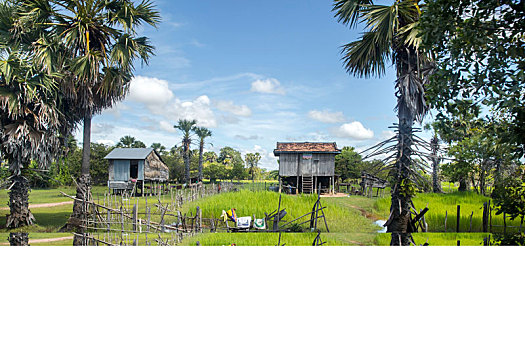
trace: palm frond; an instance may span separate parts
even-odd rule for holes
[[[360,13],[363,5],[369,5],[373,4],[373,1],[367,0],[334,0],[332,11],[335,12],[335,16],[339,22],[350,27],[354,27],[358,22],[361,15]]]
[[[371,31],[363,33],[361,39],[351,43],[344,45],[341,52],[343,56],[342,60],[345,68],[348,73],[359,77],[363,77],[367,78],[373,76],[380,76],[384,75],[385,71],[386,62],[390,60],[392,55],[391,44],[380,38],[380,32],[376,31]]]

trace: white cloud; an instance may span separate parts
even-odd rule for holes
[[[260,79],[253,82],[252,81],[251,87],[251,91],[254,92],[268,94],[274,94],[285,95],[285,91],[281,86],[280,82],[276,79],[274,78],[270,78],[265,80],[260,80]]]
[[[240,105],[242,106],[235,105],[232,101],[228,101],[218,100],[213,103],[214,107],[219,110],[224,112],[228,112],[234,115],[239,116],[245,117],[249,117],[253,114],[252,113],[251,109],[245,105]]]
[[[114,146],[115,144],[115,142],[111,140],[102,139],[98,139],[97,141],[96,139],[96,143],[100,143],[105,145],[108,146]]]
[[[101,135],[105,135],[109,133],[113,130],[115,126],[111,124],[107,123],[102,123],[96,122],[92,124],[91,130],[92,134],[96,135],[97,134]]]
[[[358,140],[363,140],[370,139],[374,137],[374,132],[370,129],[365,128],[359,121],[353,121],[355,122],[346,123],[337,128],[334,132],[338,137],[351,139]]]
[[[308,116],[312,119],[323,122],[324,123],[336,123],[343,122],[345,119],[344,114],[341,112],[331,112],[324,110],[325,111],[313,110],[308,112]]]
[[[396,135],[396,133],[390,130],[385,130],[383,131],[382,131],[379,137],[382,141],[383,140],[389,139]]]
[[[217,119],[211,107],[211,102],[208,96],[202,95],[191,101],[181,101],[177,99],[164,110],[162,114],[172,121],[176,121],[179,119],[186,119],[190,120],[195,119],[198,125],[205,127],[212,128],[217,126]]]
[[[130,101],[142,103],[149,107],[160,107],[165,105],[171,101],[174,97],[173,93],[170,89],[167,81],[155,78],[141,76],[137,76],[130,82],[130,91],[128,98]]]

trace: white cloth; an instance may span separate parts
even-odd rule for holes
[[[245,217],[238,217],[237,220],[237,228],[249,228],[251,223],[251,217],[249,216]]]

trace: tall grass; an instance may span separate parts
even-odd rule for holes
[[[457,205],[461,205],[460,218],[460,232],[482,232],[483,203],[488,202],[490,198],[471,192],[459,192],[455,192],[442,194],[428,193],[419,193],[412,199],[417,210],[421,210],[428,205],[429,210],[425,216],[426,222],[428,223],[430,232],[445,232],[445,217],[447,214],[447,223],[446,232],[456,231],[457,209]],[[375,205],[376,209],[384,215],[388,216],[390,208],[390,198],[381,198],[376,201]],[[492,212],[492,220],[493,232],[503,232],[503,215],[496,215],[494,209]],[[519,219],[512,221],[507,218],[507,226],[520,226]],[[516,232],[518,228],[508,228],[508,232]],[[472,213],[472,230],[470,227],[470,216]]]
[[[202,199],[192,203],[188,203],[183,206],[182,212],[194,212],[198,205],[201,209],[204,217],[211,217],[218,218],[221,214],[222,210],[226,210],[232,208],[236,208],[237,217],[250,216],[255,214],[256,218],[264,218],[266,213],[270,213],[278,208],[279,198],[279,193],[266,191],[254,192],[246,190],[226,193]],[[326,208],[324,211],[330,232],[377,232],[377,226],[365,218],[356,210],[349,209],[339,205],[335,202],[325,201],[322,198],[321,202]],[[283,220],[290,221],[310,212],[313,208],[314,204],[317,199],[317,195],[290,195],[282,194],[281,209],[285,209],[287,213]],[[319,219],[318,223],[318,227],[322,232],[326,232],[323,219]],[[308,224],[303,227],[307,228]]]
[[[422,245],[427,243],[431,246],[456,246],[459,239],[460,241],[460,246],[479,246],[483,244],[483,238],[489,237],[489,233],[457,233],[453,232],[431,233],[420,233],[414,233],[413,236],[416,245]],[[389,246],[391,239],[391,233],[380,233],[375,238],[374,243],[381,246]]]

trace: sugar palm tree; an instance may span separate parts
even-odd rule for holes
[[[184,181],[188,186],[190,182],[190,147],[192,140],[192,132],[195,132],[197,123],[196,120],[191,120],[179,119],[177,124],[173,127],[183,132],[182,144],[183,148],[183,156],[185,168],[185,172]]]
[[[198,177],[199,181],[202,181],[203,177],[203,158],[205,139],[212,136],[212,131],[204,127],[196,127],[195,129],[195,133],[199,138],[199,156],[198,173]]]
[[[428,61],[426,55],[420,50],[417,25],[421,14],[420,1],[414,0],[396,0],[390,5],[376,5],[373,1],[363,0],[334,0],[333,9],[337,20],[350,27],[354,27],[361,22],[365,24],[365,31],[358,40],[342,46],[342,59],[348,73],[360,77],[382,76],[385,72],[385,67],[389,62],[393,63],[397,73],[396,88],[398,122],[397,127],[397,137],[396,158],[392,173],[394,180],[391,193],[392,199],[390,216],[387,222],[387,230],[393,234],[391,244],[410,245],[411,235],[408,231],[409,227],[411,200],[414,193],[412,160],[413,148],[413,127],[415,121],[421,122],[428,110],[425,100],[424,86]]]
[[[155,149],[156,152],[160,155],[164,155],[166,152],[166,147],[160,143],[152,143],[150,147],[151,148]]]
[[[142,141],[138,140],[135,137],[128,135],[121,137],[119,141],[116,145],[116,147],[123,148],[144,148],[146,147],[144,143]]]
[[[58,82],[61,77],[52,67],[47,66],[34,52],[34,47],[49,41],[49,34],[19,22],[19,4],[14,2],[1,2],[0,8],[0,152],[9,165],[11,184],[9,194],[10,213],[7,217],[6,225],[9,229],[34,224],[34,218],[29,209],[28,202],[29,182],[24,176],[32,159],[41,167],[47,167],[54,158],[59,155],[62,145],[63,135],[70,131],[72,125],[69,118],[59,108],[65,108],[58,93]]]
[[[144,24],[155,26],[160,20],[159,13],[149,1],[145,0],[137,4],[130,0],[22,0],[24,16],[31,20],[35,26],[45,27],[59,39],[68,49],[63,69],[66,77],[60,87],[76,107],[74,113],[83,120],[83,147],[81,173],[77,188],[77,196],[80,200],[89,199],[91,179],[89,171],[90,165],[91,121],[94,115],[111,106],[125,97],[134,71],[134,61],[138,59],[146,64],[153,53],[153,48],[146,37],[137,37],[137,29]],[[75,201],[73,213],[70,220],[71,228],[78,227],[79,220],[84,216],[84,206],[81,201]],[[43,47],[40,55],[45,57],[49,47]],[[81,239],[75,239],[74,244],[82,244]]]

